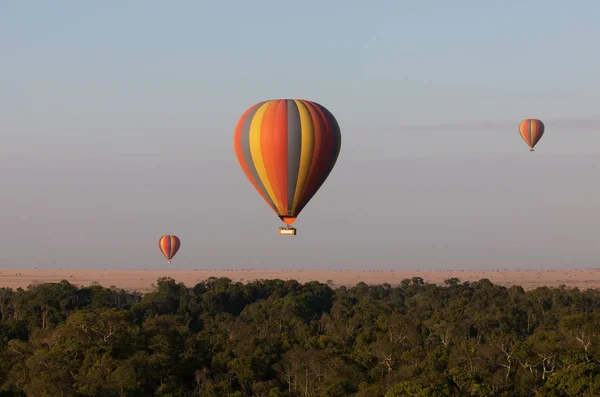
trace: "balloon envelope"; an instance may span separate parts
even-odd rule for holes
[[[251,107],[242,115],[237,124],[234,135],[234,147],[236,156],[243,171],[253,186],[280,218],[287,224],[292,224],[304,207],[316,193],[328,177],[336,162],[341,148],[341,135],[340,128],[334,116],[322,105],[306,100],[279,99],[260,102]]]
[[[519,126],[519,132],[521,136],[526,143],[532,151],[535,146],[543,136],[545,129],[545,127],[541,120],[534,119],[526,119],[521,122]]]
[[[160,238],[158,242],[159,248],[160,250],[167,259],[169,264],[172,258],[176,254],[180,247],[180,240],[177,236],[173,235],[165,235]]]

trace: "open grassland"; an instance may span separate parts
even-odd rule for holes
[[[419,277],[430,283],[443,284],[444,280],[457,277],[461,282],[476,281],[485,278],[496,284],[507,286],[519,285],[528,290],[543,286],[555,287],[563,284],[569,287],[590,288],[600,288],[600,269],[488,270],[253,270],[227,270],[207,269],[185,270],[116,270],[48,269],[12,269],[0,269],[0,287],[25,288],[29,285],[67,280],[72,284],[80,286],[88,286],[94,282],[106,287],[115,286],[126,290],[145,292],[152,290],[158,278],[170,277],[189,286],[212,277],[226,277],[235,282],[247,282],[259,279],[280,279],[285,280],[294,279],[301,283],[313,280],[329,284],[334,287],[345,286],[353,286],[360,282],[371,284],[386,284],[397,285],[405,278]]]

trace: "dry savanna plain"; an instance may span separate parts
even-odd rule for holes
[[[296,280],[301,283],[312,281],[326,283],[333,287],[345,286],[349,287],[361,282],[368,284],[380,284],[387,283],[393,286],[398,285],[404,278],[421,277],[425,282],[439,284],[450,278],[457,278],[462,282],[473,282],[485,278],[496,284],[507,286],[518,285],[528,290],[543,286],[556,287],[563,285],[582,289],[593,288],[600,288],[600,269],[593,268],[585,269],[555,269],[533,270],[508,269],[498,270],[286,270],[257,270],[253,269],[243,270],[226,269],[158,270],[113,270],[53,269],[16,269],[0,269],[0,287],[19,288],[26,288],[31,285],[66,280],[77,286],[88,286],[96,283],[106,287],[115,287],[129,291],[147,292],[152,291],[158,279],[162,277],[170,277],[188,286],[192,286],[211,277],[226,277],[235,282],[244,283],[262,279]]]

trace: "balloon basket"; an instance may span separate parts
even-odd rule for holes
[[[292,227],[280,227],[278,233],[281,235],[296,235],[297,233],[296,229]]]
[[[534,152],[534,149],[530,149],[530,152]]]

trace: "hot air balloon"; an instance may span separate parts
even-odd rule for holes
[[[521,136],[530,148],[530,152],[534,152],[534,147],[539,141],[542,137],[545,131],[545,127],[541,120],[534,119],[526,119],[521,122],[519,126],[519,132]]]
[[[291,226],[303,209],[316,193],[330,174],[337,160],[341,146],[341,135],[340,128],[334,116],[322,105],[307,100],[285,99],[263,101],[254,105],[242,115],[237,124],[234,135],[234,147],[236,156],[243,171],[253,186],[272,209],[287,226],[279,227],[279,235],[296,235],[296,229]]]
[[[177,236],[173,235],[164,235],[159,239],[158,244],[160,250],[167,259],[167,260],[170,265],[172,259],[180,248],[180,240]]]

